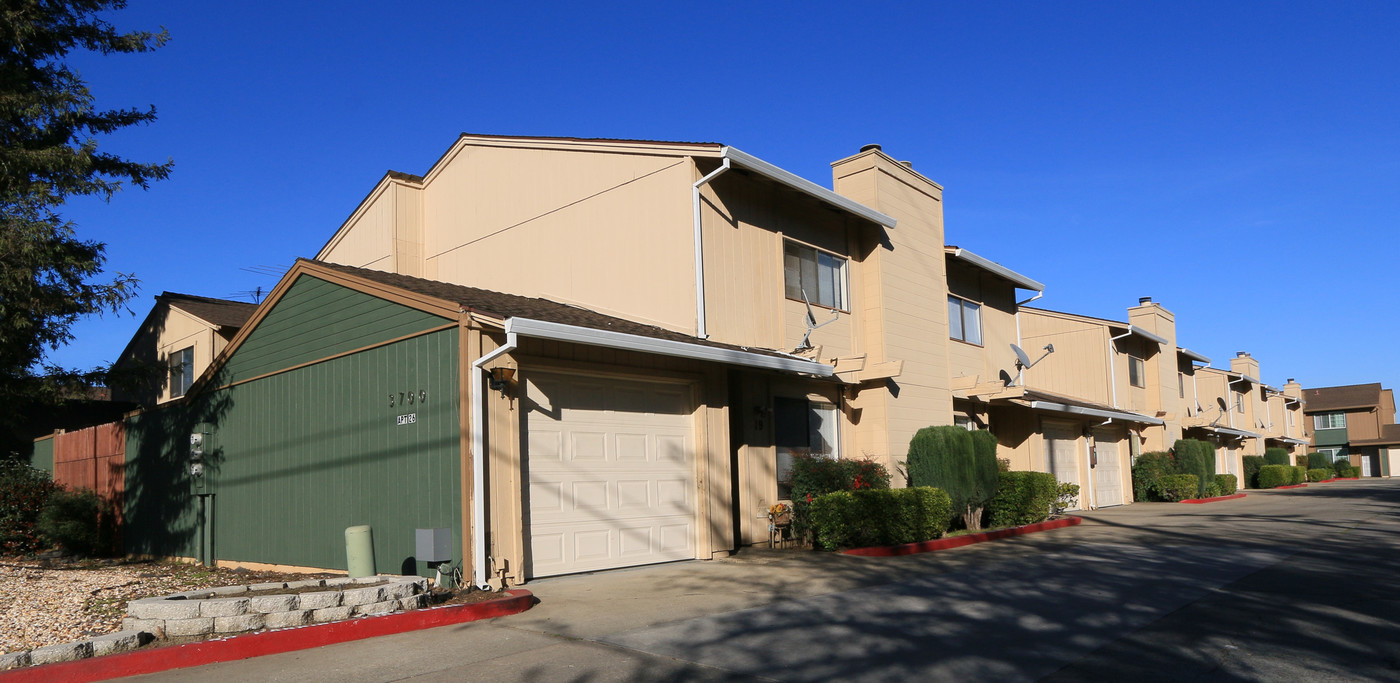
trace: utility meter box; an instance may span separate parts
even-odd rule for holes
[[[449,528],[420,528],[415,530],[416,539],[415,552],[415,560],[427,562],[447,562],[452,560],[452,535]]]

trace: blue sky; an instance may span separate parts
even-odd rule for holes
[[[171,43],[148,55],[74,57],[102,107],[157,106],[158,122],[101,139],[104,149],[142,160],[175,160],[172,179],[101,202],[77,201],[66,210],[83,237],[107,242],[109,271],[134,272],[144,283],[131,315],[107,316],[77,325],[78,339],[51,358],[80,368],[114,360],[161,290],[223,297],[276,282],[245,270],[314,255],[387,168],[422,174],[460,132],[713,141],[730,144],[829,187],[830,163],[873,141],[945,187],[946,239],[1047,283],[1046,308],[1119,319],[1144,295],[1177,313],[1179,343],[1225,363],[1238,349],[1252,352],[1271,385],[1295,376],[1306,386],[1400,380],[1394,298],[1400,267],[1400,3],[989,3],[611,3],[513,4],[320,2],[223,4],[138,1],[110,17],[121,29],[167,27]]]

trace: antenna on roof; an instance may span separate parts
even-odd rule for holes
[[[1046,353],[1039,358],[1032,362],[1026,352],[1019,346],[1015,344],[1010,344],[1011,348],[1017,357],[1016,363],[1018,370],[1016,385],[1021,385],[1021,381],[1024,370],[1032,367],[1042,361],[1055,351],[1053,344],[1047,344],[1043,349]]]
[[[287,272],[288,267],[284,266],[254,265],[256,266],[242,267],[238,268],[243,271],[260,275],[275,277],[279,278]]]
[[[235,292],[228,295],[227,296],[231,298],[239,298],[248,297],[252,299],[255,304],[260,303],[261,298],[265,292],[260,285],[253,290],[248,290]]]
[[[836,321],[839,317],[839,311],[832,310],[832,316],[830,320],[818,324],[810,302],[803,287],[801,290],[804,303],[806,306],[806,314],[805,321],[807,329],[797,350],[800,351],[811,349],[810,336],[814,330]]]

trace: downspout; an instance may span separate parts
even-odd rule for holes
[[[1089,446],[1086,439],[1086,449],[1085,453],[1086,461],[1086,471],[1088,474],[1088,501],[1089,505],[1088,509],[1093,510],[1097,508],[1096,484],[1091,454],[1091,449],[1096,448],[1097,444],[1097,437],[1092,427],[1089,431],[1089,440],[1093,440],[1093,446]],[[1102,427],[1111,424],[1114,418],[1109,418],[1094,427]]]
[[[704,263],[700,188],[731,168],[731,159],[724,155],[721,166],[694,183],[692,189],[694,254],[695,259],[697,338],[708,339],[706,317],[706,309],[704,285]],[[728,147],[723,152],[727,153]]]
[[[1234,422],[1233,415],[1235,411],[1233,401],[1230,401],[1228,405],[1229,420],[1231,429],[1235,427]],[[1226,393],[1227,397],[1231,395],[1230,387],[1235,383],[1246,381],[1243,376],[1240,379],[1228,382],[1226,385]],[[1233,449],[1227,448],[1227,458],[1233,460]],[[1229,470],[1229,463],[1225,463],[1226,474]],[[1242,446],[1241,451],[1243,451],[1243,443]]]
[[[1114,341],[1130,336],[1132,333],[1131,329],[1121,335],[1110,337],[1107,351],[1108,353],[1108,361],[1110,372],[1110,380],[1111,400],[1112,404],[1115,409],[1120,408],[1117,401],[1116,384],[1116,368],[1113,360],[1114,356]]]
[[[486,552],[485,497],[485,440],[484,436],[485,408],[483,393],[484,365],[489,362],[517,348],[517,335],[507,332],[505,344],[473,361],[471,368],[471,413],[473,492],[473,584],[482,589],[489,589]]]

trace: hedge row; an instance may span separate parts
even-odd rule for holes
[[[1250,488],[1255,489],[1260,488],[1258,482],[1258,474],[1260,467],[1266,464],[1282,464],[1267,462],[1263,456],[1257,456],[1247,455],[1242,457],[1242,461],[1244,481],[1245,488]]]
[[[1258,474],[1258,484],[1260,489],[1268,489],[1291,484],[1291,473],[1292,467],[1280,465],[1264,465],[1260,470]]]
[[[989,528],[1013,527],[1040,522],[1048,518],[1057,496],[1057,482],[1053,474],[1041,472],[1019,471],[999,472],[998,492],[987,505],[987,523]]]
[[[1238,489],[1238,482],[1236,476],[1232,474],[1217,474],[1215,477],[1215,483],[1219,490],[1219,495],[1225,496],[1234,494]]]
[[[840,548],[896,545],[936,539],[945,532],[952,513],[952,504],[946,492],[930,487],[915,487],[902,489],[866,489],[829,493],[813,499],[810,508],[810,519],[815,547],[832,550]]]
[[[1174,502],[1198,497],[1199,485],[1199,478],[1194,474],[1172,474],[1161,477],[1157,482],[1155,489],[1162,499],[1170,502]]]
[[[1308,482],[1319,482],[1333,477],[1334,475],[1332,470],[1318,468],[1316,469],[1307,469]]]

